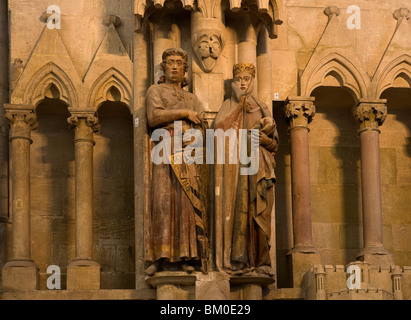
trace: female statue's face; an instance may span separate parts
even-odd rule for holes
[[[176,55],[171,55],[166,58],[165,64],[164,68],[165,68],[164,72],[166,81],[166,83],[178,83],[182,81],[184,77],[185,71],[185,65],[183,57]]]
[[[234,83],[243,91],[247,91],[251,83],[253,77],[252,76],[249,72],[244,71],[236,74],[235,73],[234,79]]]

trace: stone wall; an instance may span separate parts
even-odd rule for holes
[[[29,67],[13,103],[24,103],[25,92],[40,69],[50,60],[60,63],[70,81],[62,81],[59,103],[52,99],[40,102],[39,113],[39,128],[32,133],[31,162],[31,234],[32,256],[40,270],[40,288],[45,289],[47,266],[54,264],[61,266],[64,277],[69,262],[74,258],[75,224],[73,131],[67,128],[67,105],[70,101],[70,82],[76,90],[78,107],[87,109],[89,101],[96,108],[107,98],[113,109],[130,108],[124,111],[100,113],[101,133],[95,136],[94,159],[94,180],[93,241],[94,259],[102,266],[101,285],[103,289],[129,289],[140,283],[142,266],[141,217],[145,190],[142,179],[136,178],[144,169],[143,137],[145,124],[143,103],[145,90],[157,77],[159,54],[164,45],[180,45],[191,54],[190,89],[198,95],[212,115],[228,95],[232,64],[242,57],[248,57],[238,48],[244,45],[236,32],[239,27],[234,13],[227,13],[224,49],[213,71],[205,74],[194,57],[190,38],[190,11],[184,10],[176,26],[135,33],[132,0],[113,1],[109,0],[79,1],[57,0],[52,3],[61,7],[62,24],[57,36],[46,28],[44,12],[51,3],[45,0],[9,0],[10,22],[10,53],[6,51],[7,34],[0,31],[0,119],[2,119],[3,104],[9,102],[6,60],[21,59],[24,66],[31,59]],[[411,6],[407,0],[375,1],[360,0],[355,3],[361,11],[361,25],[359,29],[348,29],[347,22],[353,14],[346,11],[352,2],[345,0],[326,1],[278,0],[278,14],[283,23],[277,26],[277,39],[257,38],[255,63],[272,65],[272,76],[260,76],[258,84],[261,99],[270,103],[278,93],[278,102],[274,103],[274,113],[280,136],[280,149],[276,157],[277,165],[276,207],[277,287],[282,288],[290,287],[290,272],[287,268],[286,255],[293,247],[293,233],[291,201],[290,144],[282,103],[289,96],[315,96],[316,113],[309,127],[309,155],[313,244],[320,252],[324,265],[337,265],[342,267],[325,268],[329,281],[326,285],[328,292],[344,290],[345,266],[356,259],[363,246],[360,141],[357,133],[358,125],[351,111],[361,98],[387,98],[388,114],[380,134],[383,234],[383,246],[393,254],[394,264],[403,267],[403,294],[406,299],[410,296],[408,268],[411,264],[411,222],[409,213],[411,188],[411,157],[410,140],[411,118],[408,111],[411,106],[411,19],[405,14],[392,15],[397,8]],[[0,267],[10,254],[11,240],[4,246],[7,234],[11,238],[11,226],[8,222],[8,147],[5,121],[0,120],[0,244]],[[117,88],[129,89],[129,99],[105,96],[98,86],[103,73],[112,67],[114,78],[121,83]],[[392,292],[389,271],[375,287]],[[121,24],[104,24],[103,19],[112,14],[121,19]],[[6,25],[7,7],[0,7],[0,25]],[[141,124],[132,131],[132,118],[138,118]],[[104,96],[102,100],[91,101],[92,94]],[[20,69],[8,79],[18,81]],[[161,14],[150,16],[151,21],[159,22]],[[55,114],[56,107],[66,111]],[[132,60],[136,57],[143,57],[144,61]]]
[[[359,94],[348,83],[349,73],[344,81],[337,75],[325,72],[316,89],[304,87],[307,71],[316,71],[313,65],[320,69],[322,63],[333,69],[332,63],[320,60],[328,54],[337,53],[353,62],[349,74],[361,70],[361,79],[377,82],[379,75],[399,56],[409,54],[410,42],[405,40],[411,31],[410,21],[405,19],[396,31],[398,21],[392,17],[397,8],[410,6],[406,1],[359,1],[355,3],[361,9],[361,28],[352,30],[347,27],[347,21],[352,14],[346,11],[352,3],[348,1],[282,1],[280,7],[284,24],[280,26],[278,39],[272,40],[273,71],[273,93],[279,92],[280,101],[291,95],[304,94],[315,96],[316,114],[310,126],[310,155],[311,197],[314,246],[319,249],[325,264],[338,264],[345,265],[354,260],[363,246],[360,144],[357,134],[358,126],[351,111],[357,105],[357,99],[371,94],[372,83],[363,86],[357,84]],[[387,99],[388,115],[385,123],[381,126],[380,143],[384,246],[393,253],[395,263],[402,266],[410,265],[409,216],[406,212],[409,205],[409,177],[410,172],[408,147],[410,121],[406,110],[410,109],[410,76],[404,76],[406,80],[398,79],[397,88],[376,93],[374,97]],[[280,125],[281,148],[277,157],[277,198],[288,202],[276,201],[277,225],[277,256],[279,287],[287,286],[286,273],[285,255],[292,247],[290,208],[291,195],[289,157],[289,141],[286,127]],[[323,10],[329,6],[339,7],[338,15],[327,16]],[[281,110],[275,110],[277,121],[281,121]],[[349,67],[348,63],[339,65],[340,70]]]

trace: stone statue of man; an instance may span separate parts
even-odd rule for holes
[[[177,48],[171,48],[164,51],[161,65],[164,75],[157,84],[152,85],[148,90],[146,96],[146,107],[148,124],[152,133],[157,129],[164,129],[169,138],[170,162],[152,163],[151,198],[151,212],[146,213],[144,221],[145,261],[150,264],[144,272],[148,275],[154,275],[155,272],[163,270],[183,270],[191,272],[198,268],[206,273],[208,254],[207,223],[207,215],[204,204],[204,192],[201,188],[202,165],[196,162],[191,164],[175,159],[180,158],[188,142],[183,141],[181,147],[175,144],[176,135],[181,138],[187,130],[194,128],[204,133],[206,123],[203,117],[204,112],[200,101],[195,95],[183,89],[187,82],[185,77],[188,67],[188,59],[187,54],[184,50]],[[159,141],[153,141],[154,145],[166,140]]]

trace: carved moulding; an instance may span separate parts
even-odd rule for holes
[[[97,110],[100,105],[105,101],[119,101],[123,103],[131,110],[132,91],[132,87],[130,82],[125,75],[115,68],[110,68],[100,75],[100,76],[91,87],[87,105]]]
[[[55,88],[58,92],[57,94],[60,100],[71,106],[78,106],[78,98],[76,90],[73,83],[68,75],[64,72],[65,71],[53,62],[49,62],[39,69],[32,77],[25,88],[25,91],[22,98],[24,103],[36,106],[47,96],[49,96],[50,89]],[[21,92],[14,91],[12,96],[13,100],[18,96],[21,96]]]
[[[368,95],[368,83],[369,81],[364,73],[341,54],[335,52],[328,55],[317,62],[310,62],[304,71],[301,77],[301,90],[302,94],[309,95],[318,87],[327,85],[327,77],[331,76],[338,82],[340,87],[345,87],[355,94],[353,97],[356,101],[360,98]]]
[[[281,25],[283,21],[279,19],[279,12],[276,0],[229,0],[229,9],[234,12],[237,12],[241,10],[250,12],[250,14],[254,15],[266,26],[270,38],[273,39],[277,38],[277,25]],[[134,13],[136,17],[135,26],[135,32],[141,32],[145,27],[149,17],[155,10],[163,8],[168,2],[164,0],[155,0],[154,2],[146,0],[136,0],[134,4]],[[181,1],[183,8],[187,10],[199,10],[205,18],[221,19],[220,12],[221,1],[215,0],[207,1],[203,0],[199,0],[196,2],[192,0],[175,0],[177,1]]]
[[[395,59],[388,64],[382,71],[377,73],[377,76],[373,79],[372,86],[373,92],[376,97],[378,97],[387,89],[391,87],[406,87],[411,88],[411,55],[405,54]],[[400,79],[403,81],[398,81]]]
[[[277,30],[277,26],[282,24],[284,22],[279,19],[279,12],[277,4],[275,0],[236,0],[230,0],[230,10],[234,12],[239,12],[241,9],[243,12],[247,12],[251,15],[255,16],[267,28],[269,39],[276,39],[278,34]]]

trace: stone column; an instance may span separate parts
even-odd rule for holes
[[[30,219],[30,146],[32,142],[31,137],[31,130],[36,129],[37,121],[33,106],[21,105],[5,105],[5,116],[11,127],[9,136],[9,140],[11,145],[11,168],[12,200],[12,257],[5,265],[2,270],[2,274],[3,282],[2,286],[4,290],[37,290],[39,287],[39,269],[31,258]]]
[[[257,63],[257,37],[255,27],[254,27],[249,14],[245,12],[243,12],[238,20],[237,24],[238,40],[237,47],[238,45],[238,63],[244,63],[242,62],[253,63],[256,67]],[[254,84],[257,86],[257,83]],[[254,89],[257,90],[257,88]]]
[[[294,246],[288,256],[290,270],[292,273],[292,283],[293,287],[300,287],[303,275],[315,264],[321,264],[321,259],[317,251],[313,246],[312,241],[311,204],[310,181],[309,154],[308,134],[309,130],[308,125],[312,120],[315,113],[314,97],[289,97],[286,101],[285,114],[289,127],[291,154],[292,203]]]
[[[147,124],[145,102],[145,95],[150,83],[150,75],[152,70],[149,53],[150,51],[150,38],[147,29],[137,29],[134,34],[134,42],[133,85],[134,90],[133,95],[134,139],[134,177],[135,233],[135,275],[136,289],[138,290],[149,287],[145,281],[144,236],[144,212],[149,212],[151,209],[151,200],[150,196],[151,190],[151,181],[150,176],[151,158],[150,139],[147,130]]]
[[[69,265],[67,272],[67,289],[100,289],[100,265],[92,259],[93,253],[93,148],[95,144],[93,138],[93,134],[99,130],[98,120],[94,111],[88,111],[70,110],[72,116],[67,120],[75,129],[75,136],[74,140],[75,152],[75,202],[76,218],[75,229],[76,233],[75,246],[75,257]]]
[[[164,73],[161,69],[162,55],[164,51],[169,48],[181,48],[181,31],[178,26],[178,25],[172,22],[168,15],[164,15],[162,19],[152,24],[152,55],[154,70],[154,83],[157,83],[160,78]]]
[[[392,256],[383,246],[382,215],[381,191],[380,174],[379,126],[383,124],[387,115],[386,100],[382,99],[371,100],[369,99],[361,99],[358,105],[354,110],[354,116],[359,121],[360,127],[358,133],[360,137],[361,147],[361,170],[362,192],[363,228],[364,248],[356,258],[361,261],[366,261],[372,264],[385,265],[389,266],[393,264],[393,260]]]
[[[256,60],[258,65],[256,65],[258,77],[257,81],[258,83],[258,95],[259,99],[265,103],[271,110],[273,97],[272,90],[272,59],[270,41],[266,27],[262,27],[258,35],[257,54]]]
[[[8,230],[10,230],[9,211],[8,186],[8,173],[9,151],[8,130],[6,120],[4,116],[4,104],[9,102],[9,73],[8,30],[8,6],[7,1],[2,1],[0,4],[0,70],[2,70],[0,73],[0,269],[6,264],[7,238]],[[1,274],[0,276],[0,284],[1,282]]]

